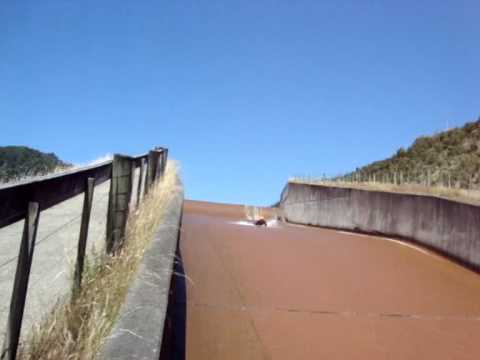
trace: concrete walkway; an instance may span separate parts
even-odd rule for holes
[[[480,276],[449,261],[424,250],[398,241],[317,228],[281,224],[267,228],[248,226],[244,221],[243,207],[189,201],[185,203],[180,249],[185,277],[177,277],[173,308],[174,347],[177,358],[212,360],[296,359],[479,359],[480,353]],[[186,286],[186,292],[179,291],[182,280]]]
[[[58,299],[69,294],[71,289],[74,265],[76,257],[83,200],[83,193],[42,212],[40,218],[36,244],[31,271],[22,331],[23,337],[27,334],[32,325],[37,324],[49,311],[55,304]],[[2,340],[7,322],[11,295],[17,262],[17,258],[23,229],[23,220],[1,229],[0,230],[0,335]],[[89,231],[87,253],[104,251],[105,245],[106,218],[107,214],[110,182],[108,181],[95,188]],[[134,188],[136,189],[139,171],[137,171],[134,181]],[[133,199],[134,203],[136,199],[135,193]]]

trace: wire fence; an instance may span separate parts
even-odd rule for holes
[[[344,175],[338,175],[330,176],[323,174],[319,176],[307,175],[296,176],[290,177],[289,182],[294,182],[318,185],[356,188],[359,189],[427,195],[437,196],[477,205],[480,204],[480,186],[478,182],[478,174],[469,176],[468,181],[462,180],[451,172],[438,170],[436,171],[426,170],[412,173],[406,172],[389,172],[375,173],[357,172]],[[464,175],[463,179],[468,178]]]
[[[155,148],[147,154],[135,157],[115,155],[113,160],[83,169],[77,169],[69,173],[38,179],[32,181],[0,188],[0,228],[8,227],[13,229],[9,236],[1,236],[0,246],[5,245],[14,248],[21,247],[17,255],[0,258],[0,290],[5,293],[5,283],[12,285],[12,281],[4,281],[7,275],[13,273],[13,267],[16,262],[15,276],[11,293],[4,341],[0,359],[15,360],[24,319],[26,303],[42,303],[49,300],[49,296],[57,282],[75,292],[81,291],[81,282],[87,246],[95,246],[101,242],[108,253],[113,256],[123,245],[126,223],[129,213],[137,207],[152,185],[164,173],[168,155],[168,148]],[[75,198],[74,211],[62,207],[65,201]],[[64,263],[75,263],[73,279]],[[27,298],[27,293],[38,291],[41,295]],[[46,252],[43,256],[33,257],[34,252]],[[38,229],[47,226],[47,230],[41,231],[37,239]],[[70,287],[64,282],[69,279],[74,282]],[[95,197],[94,192],[102,188],[102,192]],[[92,224],[96,231],[92,232]],[[5,234],[3,228],[0,235]]]
[[[422,170],[416,170],[411,172],[403,171],[359,171],[346,174],[328,175],[324,173],[318,176],[312,175],[301,175],[291,177],[291,180],[312,183],[334,182],[343,183],[355,183],[386,184],[398,186],[407,185],[416,185],[426,187],[440,187],[452,189],[480,190],[480,177],[477,172],[471,174],[460,171],[454,171],[431,168],[427,168]]]

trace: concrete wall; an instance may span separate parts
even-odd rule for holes
[[[160,225],[157,233],[150,246],[145,253],[136,278],[127,294],[126,300],[120,311],[119,317],[98,358],[103,359],[127,360],[132,359],[158,360],[160,355],[171,280],[181,221],[183,202],[183,191],[172,201],[164,220]]]
[[[392,193],[315,185],[288,183],[283,192],[280,206],[287,221],[303,224],[382,234],[410,239],[454,258],[478,270],[480,269],[480,207],[431,196]]]

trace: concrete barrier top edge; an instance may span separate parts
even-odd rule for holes
[[[480,209],[480,204],[476,204],[466,201],[458,200],[441,196],[429,194],[422,194],[410,192],[403,192],[389,191],[377,189],[365,189],[357,188],[349,186],[336,186],[330,185],[316,184],[293,182],[289,181],[284,188],[284,192],[289,187],[306,187],[315,188],[332,189],[350,191],[366,192],[371,193],[388,194],[397,197],[401,197],[408,196],[406,197],[425,198],[443,201],[451,203],[469,206]],[[288,190],[286,193],[288,194]]]

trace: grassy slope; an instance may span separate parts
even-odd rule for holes
[[[472,204],[480,205],[480,119],[474,122],[468,123],[462,127],[453,129],[430,136],[419,137],[408,149],[399,149],[395,155],[387,159],[375,162],[346,175],[331,179],[321,178],[291,178],[288,182],[304,183],[392,192],[432,195]]]
[[[413,144],[407,149],[399,149],[395,155],[390,158],[367,165],[344,177],[350,179],[354,178],[371,181],[375,175],[376,181],[382,181],[393,182],[394,176],[399,184],[401,177],[404,183],[424,183],[434,186],[450,186],[465,188],[474,187],[480,184],[480,119],[474,122],[468,123],[460,128],[456,128],[430,136],[424,136],[417,138]]]

